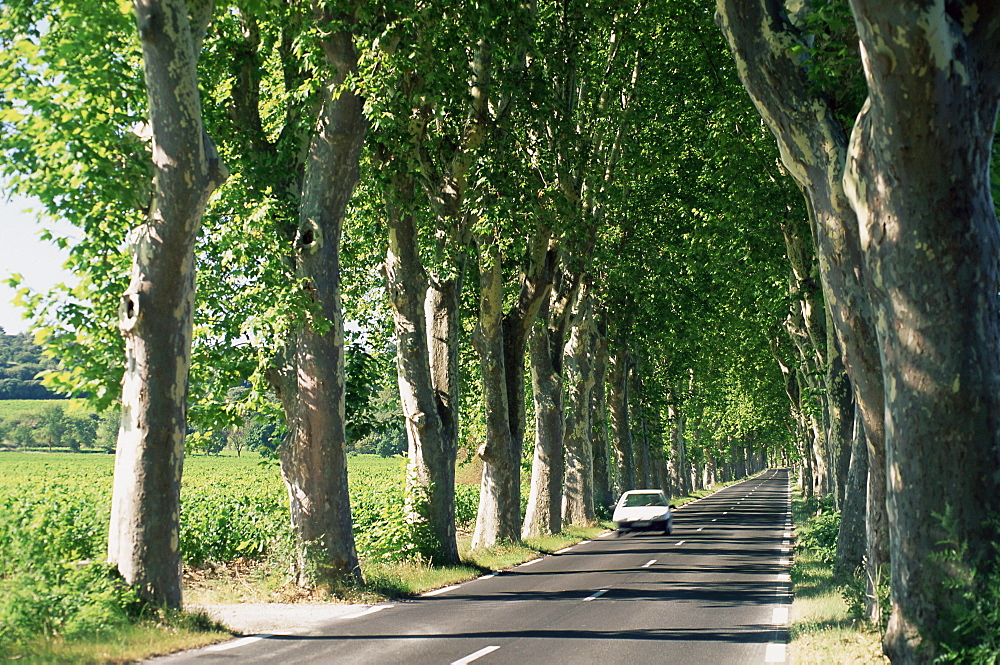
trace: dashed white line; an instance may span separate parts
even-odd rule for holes
[[[535,564],[542,560],[541,558],[537,558],[523,563],[519,565],[519,567],[523,567]]]
[[[499,649],[499,646],[488,646],[473,653],[461,659],[455,661],[450,665],[467,665],[472,662]]]
[[[394,605],[389,604],[387,605],[381,605],[373,606],[361,611],[355,613],[342,616],[343,619],[351,619],[358,618],[372,614],[387,609],[394,607]]]
[[[647,568],[656,563],[656,559],[649,561],[641,566],[643,568]]]
[[[609,589],[602,589],[597,591],[591,595],[583,599],[584,602],[590,601],[594,600],[599,597],[606,593]]]
[[[554,552],[554,554],[561,554],[565,553],[569,551],[574,547],[572,545],[561,549]]]
[[[696,530],[698,531],[702,531],[704,528],[705,527],[700,527]]]
[[[781,663],[785,662],[785,644],[772,643],[767,645],[765,655],[765,663]]]
[[[263,639],[262,636],[249,636],[240,639],[211,646],[205,648],[205,651],[217,652],[241,647]]]
[[[789,617],[789,609],[786,605],[781,607],[777,607],[773,609],[772,624],[779,626],[787,625]]]
[[[677,541],[676,546],[680,546],[684,544],[686,541],[684,540],[682,540],[678,542]]]
[[[445,593],[457,589],[462,585],[451,585],[438,589],[421,594],[421,597],[430,597]]]

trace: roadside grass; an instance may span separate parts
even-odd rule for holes
[[[439,566],[420,560],[389,561],[361,560],[361,566],[365,583],[358,586],[343,586],[304,592],[288,585],[287,567],[277,562],[262,562],[255,565],[218,565],[209,570],[188,569],[185,574],[184,602],[191,608],[208,605],[259,602],[339,602],[368,604],[416,596],[425,592],[471,580],[482,575],[506,569],[598,536],[612,528],[609,522],[590,527],[569,526],[562,533],[516,542],[501,543],[489,549],[471,550],[471,535],[459,536],[459,550],[462,564],[453,566]]]
[[[115,629],[72,638],[38,638],[28,641],[20,641],[6,644],[4,653],[0,660],[19,663],[72,663],[79,665],[118,663],[134,663],[153,657],[206,646],[231,639],[234,635],[230,630],[201,613],[182,612],[171,613]]]
[[[806,664],[849,663],[889,663],[881,649],[881,634],[869,624],[852,617],[842,589],[834,579],[831,564],[825,562],[815,550],[797,548],[791,575],[793,586],[793,601],[789,615],[789,662]],[[794,526],[799,530],[812,515],[797,490],[793,495],[792,509]]]

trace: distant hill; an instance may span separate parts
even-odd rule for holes
[[[59,399],[63,397],[45,388],[37,378],[38,373],[46,369],[55,369],[57,362],[43,356],[41,347],[34,343],[30,335],[26,333],[9,335],[0,326],[0,400],[21,399]]]

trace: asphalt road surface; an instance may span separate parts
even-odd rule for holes
[[[314,624],[290,634],[253,635],[203,649],[158,659],[155,663],[334,663],[491,665],[502,663],[560,665],[566,663],[759,663],[784,661],[790,582],[791,535],[787,469],[772,469],[675,511],[673,535],[637,534],[616,538],[613,533],[497,574],[428,594],[416,600],[363,608],[321,625]]]

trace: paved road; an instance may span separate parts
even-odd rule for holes
[[[777,468],[735,485],[676,511],[673,536],[649,534],[599,538],[490,577],[482,578],[411,601],[378,606],[288,635],[257,635],[155,661],[159,663],[286,663],[463,664],[664,663],[748,663],[783,662],[789,587],[787,568],[790,555],[788,471]]]

